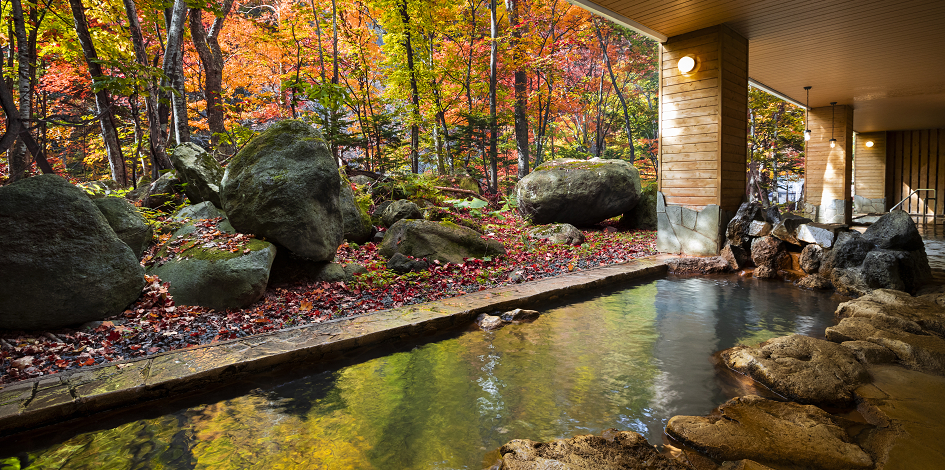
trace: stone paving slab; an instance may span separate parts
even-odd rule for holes
[[[496,288],[426,303],[412,305],[211,344],[176,350],[136,359],[94,366],[10,384],[0,388],[0,436],[144,401],[199,390],[209,385],[218,385],[287,364],[312,364],[340,358],[346,353],[386,342],[416,338],[443,331],[467,326],[481,313],[522,308],[608,285],[666,274],[665,256],[656,256],[520,284]]]

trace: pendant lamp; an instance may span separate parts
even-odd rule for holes
[[[809,128],[809,92],[812,87],[810,86],[805,86],[804,88],[807,92],[807,97],[806,116],[805,123]],[[808,127],[804,133],[804,141],[810,141],[811,137],[811,131]]]
[[[831,137],[832,137],[829,142],[831,148],[835,148],[837,143],[837,141],[834,137],[835,119],[835,106],[838,102],[831,102],[832,110],[832,126]]]

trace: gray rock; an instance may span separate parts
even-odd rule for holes
[[[122,198],[116,197],[103,197],[92,201],[105,217],[111,227],[119,238],[132,249],[136,257],[140,259],[152,240],[153,230],[146,220],[133,204]]]
[[[833,288],[831,281],[823,276],[815,273],[804,277],[797,282],[797,286],[812,290],[824,290]]]
[[[419,271],[427,269],[430,265],[425,261],[412,259],[400,253],[396,253],[387,261],[387,268],[399,274],[402,274],[410,272]]]
[[[246,145],[232,160],[225,171],[221,196],[223,207],[232,225],[240,232],[253,233],[286,248],[297,255],[315,261],[331,261],[343,240],[344,230],[340,206],[340,179],[337,164],[325,144],[321,134],[303,121],[287,120],[273,125]]]
[[[797,227],[796,238],[802,242],[819,245],[824,248],[831,248],[836,240],[838,234],[848,230],[847,225],[837,224],[826,224],[808,223]]]
[[[539,311],[518,308],[504,313],[501,316],[502,320],[511,323],[515,323],[530,322],[536,320],[540,315]]]
[[[160,210],[166,212],[174,211],[183,201],[183,196],[180,190],[180,182],[175,171],[171,170],[164,173],[157,179],[145,187],[141,187],[141,195],[139,201],[142,207]]]
[[[851,351],[832,342],[799,335],[793,335],[771,339],[755,348],[739,346],[721,352],[722,361],[730,368],[744,374],[779,394],[802,403],[807,403],[842,406],[852,403],[854,390],[859,386],[869,382],[870,376]]]
[[[111,196],[118,190],[122,189],[120,185],[114,180],[109,179],[107,180],[103,180],[83,182],[76,184],[76,186],[83,190],[90,199],[97,199]]]
[[[852,297],[856,297],[867,294],[872,290],[867,283],[861,267],[853,267],[849,268],[841,268],[829,270],[825,275],[831,282],[838,293]]]
[[[372,240],[371,241],[377,245],[381,244],[386,235],[386,231],[378,231],[372,236]]]
[[[211,202],[218,207],[222,207],[220,196],[220,183],[223,177],[224,169],[208,152],[196,144],[189,141],[174,148],[167,153],[176,170],[181,181],[185,183],[184,192],[192,203],[207,201]]]
[[[364,266],[357,263],[349,263],[342,266],[346,277],[353,279],[356,275],[366,274],[368,271]]]
[[[365,243],[371,240],[374,229],[370,216],[359,207],[355,199],[355,195],[349,184],[342,180],[339,196],[339,201],[344,230],[344,238],[350,242],[361,244]]]
[[[56,175],[47,174],[28,178],[0,187],[0,280],[0,329],[49,329],[81,324],[119,314],[139,296],[144,285],[144,271],[131,248],[118,237],[102,213],[83,191]]]
[[[389,200],[385,200],[380,202],[381,203],[376,204],[372,215],[376,217],[381,217],[388,206],[390,206],[394,201]]]
[[[646,185],[642,190],[641,198],[634,208],[624,214],[620,221],[620,225],[629,229],[646,230],[657,230],[657,192],[658,186],[655,182]]]
[[[860,266],[869,252],[876,248],[874,244],[862,237],[859,233],[855,232],[844,232],[838,235],[836,242],[833,248],[826,253],[822,260],[821,267],[821,271],[827,271],[837,268],[850,268]]]
[[[871,288],[876,288],[893,289],[903,291],[911,291],[913,286],[911,285],[907,287],[900,272],[900,261],[911,262],[911,259],[906,252],[890,250],[877,249],[869,252],[862,264],[862,271],[867,285]]]
[[[751,237],[763,237],[768,235],[771,233],[772,227],[771,223],[764,221],[755,221],[750,222],[748,230],[747,235]]]
[[[801,246],[802,244],[798,237],[798,230],[800,226],[813,222],[812,220],[794,215],[787,214],[772,228],[771,235],[793,245]]]
[[[748,234],[753,221],[765,222],[763,209],[760,203],[742,203],[734,216],[728,224],[726,230],[726,237],[732,244],[739,245],[744,245],[750,241]]]
[[[580,245],[585,242],[585,238],[583,232],[570,224],[551,224],[549,225],[537,227],[529,230],[527,235],[531,238],[548,240],[550,243],[557,244]]]
[[[806,245],[800,254],[799,262],[801,269],[806,273],[813,274],[818,272],[824,253],[824,249],[821,245],[814,244]]]
[[[236,233],[220,211],[207,201],[197,205],[184,208],[175,215],[175,220],[186,221],[157,252],[147,269],[149,274],[158,276],[161,280],[169,284],[168,292],[177,304],[199,306],[218,310],[244,308],[261,299],[268,284],[271,268],[276,256],[276,248],[270,243]]]
[[[881,248],[910,251],[924,249],[924,243],[912,219],[905,211],[897,209],[886,214],[870,226],[863,234],[863,238]]]
[[[464,258],[479,258],[504,255],[506,250],[501,243],[495,240],[482,238],[481,234],[471,229],[448,222],[438,222],[419,219],[402,219],[389,228],[378,250],[381,255],[389,258],[397,252],[411,257],[460,264],[464,262]]]
[[[476,318],[476,323],[479,327],[481,329],[485,331],[493,331],[503,327],[507,323],[498,316],[491,315],[485,314],[481,314]]]
[[[897,318],[917,324],[925,334],[935,335],[941,337],[945,337],[945,294],[939,293],[914,297],[901,291],[882,289],[878,289],[862,297],[840,304],[834,314],[839,319],[862,317],[869,318]]]
[[[398,221],[404,219],[422,219],[423,217],[421,210],[416,204],[408,200],[402,199],[393,202],[386,206],[382,214],[382,218],[383,222],[386,227],[391,227]]]
[[[675,416],[669,420],[665,431],[669,436],[704,452],[714,459],[731,461],[745,459],[751,459],[766,464],[832,470],[844,470],[873,468],[872,460],[849,436],[830,414],[814,406],[774,401],[756,396],[746,396],[732,399],[719,407],[718,412],[709,417]]]
[[[851,350],[861,363],[868,364],[886,364],[895,362],[897,356],[890,350],[877,344],[866,341],[846,341],[841,343],[841,345]]]
[[[727,244],[722,250],[720,255],[728,264],[733,271],[737,271],[745,268],[751,266],[751,260],[749,254],[744,249],[737,245]]]
[[[349,178],[352,183],[358,186],[369,186],[375,183],[374,179],[364,175],[354,175]]]
[[[600,436],[586,435],[544,443],[523,439],[512,440],[500,448],[501,462],[497,470],[576,470],[580,469],[611,470],[688,470],[687,466],[663,455],[646,441],[644,437],[636,432],[607,429]]]
[[[666,261],[670,272],[677,274],[711,274],[724,273],[728,272],[732,269],[728,261],[721,256],[703,258],[699,257],[674,258]]]
[[[541,165],[519,181],[516,186],[518,210],[522,217],[533,224],[568,223],[578,226],[588,226],[630,211],[638,204],[642,192],[638,170],[632,165],[621,160],[593,160],[556,159]]]
[[[778,207],[774,205],[767,207],[764,213],[765,220],[772,224],[772,226],[775,226],[782,222],[786,217],[797,217],[789,214],[785,216],[782,215]]]

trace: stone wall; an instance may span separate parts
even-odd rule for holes
[[[841,224],[845,223],[846,201],[839,199],[833,199],[822,205],[818,205],[803,203],[803,209],[805,216],[819,223],[825,223],[832,224],[837,223]]]
[[[733,214],[728,211],[722,210],[718,205],[712,204],[699,211],[678,205],[666,205],[663,193],[657,192],[657,250],[666,253],[702,256],[714,256],[718,254],[724,242],[724,230]]]
[[[853,213],[882,213],[886,212],[886,198],[868,198],[857,195],[853,195]]]

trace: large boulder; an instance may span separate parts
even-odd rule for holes
[[[583,232],[572,225],[568,224],[552,224],[544,226],[536,227],[528,231],[528,237],[531,238],[548,240],[550,243],[555,244],[580,245],[584,243],[585,239]]]
[[[941,375],[945,375],[945,340],[938,336],[927,334],[915,322],[903,321],[894,317],[853,317],[842,319],[839,323],[826,329],[826,336],[828,340],[841,343],[852,341],[866,341],[876,344],[892,351],[900,363],[912,369]]]
[[[195,206],[189,207],[176,214],[175,220],[185,222],[159,250],[151,260],[147,269],[149,274],[158,276],[162,281],[169,283],[169,291],[177,304],[199,306],[215,309],[244,308],[262,298],[269,281],[270,270],[276,254],[276,247],[269,243],[234,231],[222,212],[207,201]]]
[[[799,260],[800,267],[805,273],[812,274],[817,273],[820,267],[821,261],[824,255],[824,249],[821,245],[814,244],[806,245],[801,252]]]
[[[797,239],[805,243],[815,244],[823,248],[831,248],[838,235],[843,232],[848,231],[848,226],[840,224],[830,224],[808,223],[799,226],[796,231]]]
[[[780,221],[775,224],[771,231],[771,235],[793,245],[801,246],[802,244],[798,237],[798,230],[802,225],[814,222],[810,219],[790,214],[786,214],[781,217],[779,213]]]
[[[904,210],[894,210],[884,215],[877,221],[868,227],[862,237],[880,248],[910,251],[924,249],[924,243],[911,217]]]
[[[784,242],[779,239],[769,235],[764,237],[754,239],[751,244],[751,254],[752,262],[759,268],[754,271],[754,276],[761,278],[770,278],[777,276],[777,271],[784,268],[786,264],[790,259],[785,250],[784,246]]]
[[[173,212],[183,201],[183,196],[181,192],[181,182],[175,170],[170,170],[163,173],[158,179],[138,188],[133,197],[143,207],[160,210],[166,212]]]
[[[145,285],[144,272],[131,248],[116,235],[101,212],[83,191],[56,175],[39,175],[0,187],[0,280],[0,329],[44,329],[57,328],[101,319],[121,313],[125,307],[137,299]]]
[[[945,293],[931,294],[915,297],[897,290],[878,289],[865,296],[840,304],[837,308],[835,314],[838,319],[861,317],[871,318],[876,317],[895,317],[914,322],[927,334],[936,335],[945,338]]]
[[[821,265],[820,270],[828,274],[830,270],[840,268],[852,268],[860,266],[866,258],[867,254],[876,248],[874,244],[862,236],[857,231],[840,233],[833,248],[825,253]]]
[[[381,215],[384,226],[389,227],[393,226],[398,221],[404,219],[422,219],[423,217],[421,210],[413,201],[403,199],[392,202],[385,207]]]
[[[842,406],[852,403],[854,389],[870,381],[869,373],[849,350],[831,342],[800,335],[792,335],[772,339],[756,347],[737,346],[721,352],[722,361],[730,368],[746,375],[781,395],[803,403],[835,405]]]
[[[726,236],[730,243],[743,246],[750,241],[749,236],[749,231],[752,226],[752,221],[765,222],[764,210],[760,203],[756,203],[746,202],[741,205],[734,216],[729,222],[726,229]],[[759,229],[763,226],[759,225]]]
[[[802,468],[830,470],[845,470],[873,468],[873,461],[850,437],[841,425],[828,413],[814,406],[774,401],[756,396],[746,396],[732,399],[719,407],[718,413],[709,417],[675,416],[669,420],[665,431],[669,436],[687,445],[700,450],[715,459],[731,461],[749,459],[765,464]]]
[[[224,168],[214,159],[211,154],[195,143],[189,142],[173,148],[168,154],[182,182],[186,183],[184,187],[184,191],[191,203],[195,204],[208,200],[218,207],[222,207],[220,196],[220,184],[224,174]]]
[[[149,245],[153,235],[153,229],[133,204],[123,198],[113,197],[98,198],[92,201],[104,216],[118,237],[131,248],[137,258],[140,258]]]
[[[370,217],[357,203],[354,192],[347,182],[342,181],[339,200],[341,213],[343,220],[344,234],[344,238],[349,241],[355,243],[362,244],[370,241],[375,230]]]
[[[615,470],[682,470],[688,467],[663,455],[646,441],[644,437],[636,432],[607,429],[600,436],[584,435],[542,443],[524,439],[513,440],[502,446],[499,451],[502,460],[499,470],[582,469]]]
[[[464,262],[464,258],[481,258],[506,254],[502,244],[495,240],[482,238],[481,234],[471,229],[448,222],[440,222],[417,219],[402,219],[389,228],[378,250],[381,255],[389,258],[398,253],[418,259],[426,259],[460,264]]]
[[[340,177],[337,164],[326,146],[320,133],[304,122],[293,120],[286,120],[275,124],[248,143],[230,162],[223,177],[221,198],[230,222],[239,232],[255,234],[284,247],[299,256],[315,261],[331,261],[343,240],[344,229],[340,206]]]
[[[516,193],[519,213],[532,224],[567,223],[579,226],[591,225],[632,210],[641,198],[641,187],[638,170],[631,164],[620,160],[604,160],[595,158],[590,160],[559,159],[544,163],[516,184]]]

